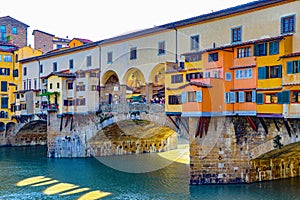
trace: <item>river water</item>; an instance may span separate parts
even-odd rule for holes
[[[46,147],[41,146],[35,147],[6,147],[0,148],[0,199],[39,199],[78,199],[88,192],[87,191],[79,193],[61,196],[62,193],[48,195],[44,192],[50,185],[34,186],[30,185],[18,186],[17,183],[25,179],[33,177],[42,176],[55,180],[59,183],[65,183],[74,184],[81,188],[88,188],[92,191],[102,191],[112,193],[102,199],[119,199],[148,200],[152,199],[163,200],[207,199],[222,200],[241,199],[245,200],[250,199],[300,199],[300,178],[296,178],[270,182],[259,183],[240,185],[211,185],[189,186],[189,172],[188,165],[174,162],[161,169],[155,171],[144,173],[131,173],[119,171],[103,164],[94,158],[70,159],[55,159],[46,157]]]

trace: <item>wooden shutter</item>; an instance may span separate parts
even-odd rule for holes
[[[252,92],[252,102],[256,102],[256,91],[254,89]]]
[[[187,92],[182,92],[181,98],[182,102],[182,103],[186,103],[187,101]]]
[[[245,95],[244,91],[239,91],[238,93],[239,101],[240,103],[245,102]]]
[[[264,102],[264,94],[263,93],[259,93],[255,96],[257,96],[256,103],[259,104],[263,104]]]
[[[278,78],[282,78],[282,65],[279,65],[278,70]]]
[[[293,61],[289,61],[291,62],[287,62],[287,74],[292,74],[293,72]]]
[[[290,91],[283,91],[282,94],[282,103],[285,104],[289,104],[290,102]]]
[[[266,79],[266,67],[259,67],[258,70],[258,79]]]
[[[202,102],[202,91],[196,91],[196,102]]]

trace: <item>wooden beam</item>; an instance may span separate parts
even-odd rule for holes
[[[176,127],[177,129],[181,129],[180,128],[178,125],[169,114],[168,117],[171,121]]]
[[[284,118],[283,122],[284,120],[284,124],[287,130],[290,137],[292,137],[291,133],[291,129],[288,122],[288,119]]]
[[[251,126],[253,130],[257,132],[258,130],[258,128],[255,124],[250,116],[246,116],[247,121],[248,121]]]
[[[277,122],[275,118],[273,118],[273,121],[278,132],[279,130],[280,132],[280,129]]]
[[[263,118],[259,117],[259,119],[266,133],[267,135],[268,133],[268,128]]]

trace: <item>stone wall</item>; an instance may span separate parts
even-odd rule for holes
[[[300,154],[298,153],[300,149],[294,148],[297,144],[300,124],[299,120],[288,120],[287,123],[291,129],[289,135],[283,119],[275,119],[267,118],[261,119],[254,117],[250,118],[252,125],[246,117],[227,117],[221,118],[215,117],[210,120],[208,132],[201,137],[196,134],[198,126],[198,118],[189,118],[190,130],[190,184],[246,183],[298,176],[300,171]],[[274,139],[279,136],[281,137],[279,143],[283,146],[279,149],[275,144]]]

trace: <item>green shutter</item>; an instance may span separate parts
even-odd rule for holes
[[[282,65],[279,65],[278,72],[278,78],[282,78]]]
[[[293,61],[289,61],[291,62],[287,62],[287,74],[292,74],[293,72]]]
[[[254,56],[258,56],[259,52],[259,45],[257,43],[254,47]]]
[[[196,91],[196,102],[202,102],[202,91]]]
[[[255,96],[257,96],[256,103],[259,104],[263,104],[264,102],[264,94],[263,93],[259,93]]]
[[[182,101],[182,103],[186,103],[187,101],[187,92],[182,92],[182,97],[181,95]]]
[[[270,42],[269,53],[270,55],[274,55],[279,53],[279,42],[277,41],[273,41],[275,42]]]
[[[282,104],[283,103],[282,100],[282,92],[278,92],[277,95],[278,100],[278,104]]]
[[[258,79],[266,79],[266,67],[259,67],[258,70]]]
[[[285,104],[289,104],[290,102],[290,91],[283,91],[282,94],[282,103]]]

